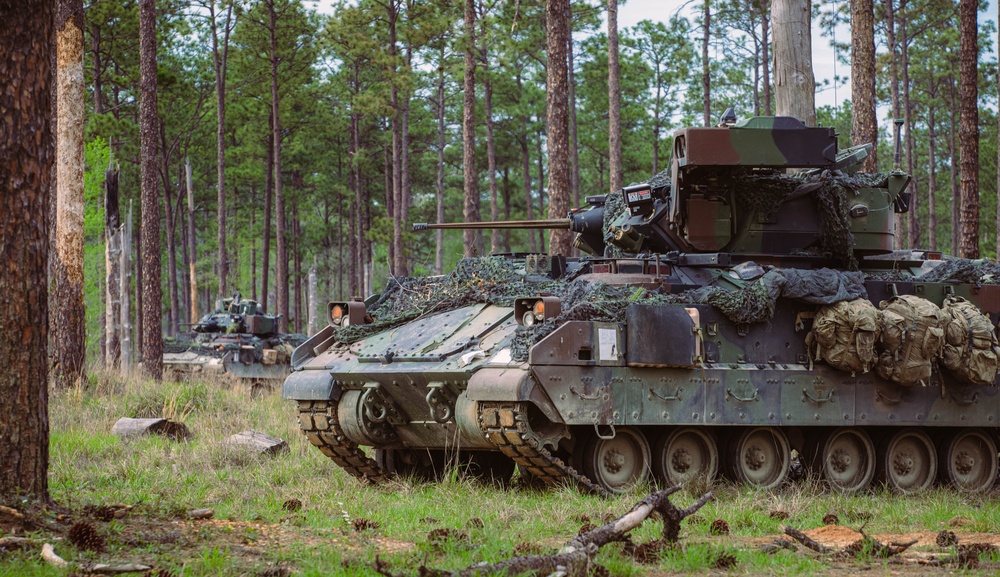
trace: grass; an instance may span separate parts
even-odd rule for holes
[[[402,480],[373,488],[351,478],[307,442],[298,430],[293,405],[276,394],[252,399],[248,391],[219,382],[156,383],[95,373],[85,389],[51,392],[50,492],[55,503],[68,510],[62,520],[49,513],[56,524],[89,519],[85,507],[118,504],[133,506],[125,518],[93,523],[109,542],[103,554],[78,550],[66,541],[55,541],[56,552],[70,561],[143,562],[169,571],[173,575],[243,575],[280,565],[294,568],[296,575],[344,575],[375,574],[369,565],[378,557],[397,571],[415,575],[418,565],[456,570],[481,561],[494,562],[510,557],[518,544],[531,543],[550,553],[576,535],[586,515],[595,525],[624,513],[652,488],[646,487],[606,500],[565,488],[542,492],[520,489],[499,490],[476,485],[453,474],[437,485]],[[603,548],[596,559],[616,576],[643,576],[696,573],[801,575],[838,574],[844,567],[802,551],[765,554],[757,546],[779,536],[785,524],[804,529],[822,527],[824,514],[836,513],[842,524],[874,534],[942,530],[957,516],[968,518],[963,532],[1000,532],[1000,512],[996,494],[972,498],[943,489],[916,496],[897,496],[881,490],[855,497],[824,492],[818,482],[808,480],[772,493],[720,482],[714,488],[717,499],[683,524],[680,547],[663,551],[655,564],[637,564],[616,545]],[[125,442],[109,433],[118,417],[168,416],[186,424],[194,435],[183,443],[153,436]],[[222,442],[230,435],[250,428],[288,440],[289,452],[274,457],[260,457],[226,447]],[[34,550],[0,553],[0,575],[63,575],[61,571],[40,563]],[[648,522],[632,533],[636,543],[659,538],[659,523]],[[212,521],[187,521],[186,511],[207,507],[216,511]],[[730,535],[710,536],[710,525],[715,518],[728,521]],[[676,494],[674,502],[685,507],[701,495],[692,490]],[[352,521],[369,519],[377,528],[356,532]],[[726,554],[736,559],[733,568],[717,569],[718,559]],[[292,498],[302,502],[301,511],[287,511],[282,505]],[[449,536],[433,540],[432,530]]]

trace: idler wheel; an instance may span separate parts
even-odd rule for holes
[[[940,478],[962,492],[977,493],[984,492],[992,488],[997,478],[998,460],[997,446],[991,437],[979,429],[969,428],[957,432],[940,448]]]
[[[685,484],[694,479],[703,478],[710,482],[716,477],[719,465],[719,455],[715,439],[708,433],[698,428],[676,428],[661,436],[656,443],[653,453],[653,472],[657,479],[666,487]]]
[[[876,460],[874,445],[866,431],[855,428],[841,428],[834,431],[826,438],[821,451],[821,475],[836,490],[847,493],[859,492],[868,487],[874,477]]]
[[[651,454],[648,442],[641,431],[629,428],[618,428],[613,438],[602,438],[595,436],[589,439],[582,452],[582,469],[586,476],[609,492],[622,493],[648,480],[650,471]]]
[[[787,438],[781,430],[763,427],[746,429],[737,435],[732,442],[730,464],[733,475],[737,481],[765,489],[770,489],[778,486],[785,482],[788,476],[791,462],[791,452]]]
[[[878,458],[880,477],[892,490],[905,493],[924,491],[932,486],[937,468],[937,454],[933,443],[927,434],[917,429],[909,428],[898,431],[881,445]]]

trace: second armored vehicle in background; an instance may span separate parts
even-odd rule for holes
[[[192,332],[184,333],[165,343],[164,370],[166,378],[203,378],[228,375],[243,382],[268,389],[284,380],[290,372],[290,359],[293,349],[307,339],[303,334],[278,334],[278,323],[280,316],[265,314],[257,301],[243,299],[238,291],[233,297],[217,300],[215,311],[206,315],[192,327]]]

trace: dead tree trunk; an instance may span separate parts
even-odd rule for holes
[[[84,17],[82,0],[59,0],[56,18],[56,174],[55,250],[51,255],[52,284],[55,307],[50,312],[54,346],[52,379],[57,386],[78,386],[83,376],[85,357],[85,316],[83,295],[84,223],[84,117],[83,23]]]
[[[123,235],[120,215],[118,181],[119,171],[110,164],[105,173],[105,262],[106,266],[105,301],[105,368],[112,370],[119,366],[121,353],[120,335],[121,331],[121,296],[123,292],[121,282],[122,239]]]

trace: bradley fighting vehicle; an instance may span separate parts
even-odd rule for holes
[[[670,485],[721,474],[759,487],[774,487],[788,479],[794,455],[833,488],[850,493],[881,482],[898,491],[918,491],[940,481],[974,493],[992,488],[998,473],[997,435],[1000,418],[996,325],[1000,310],[1000,270],[994,262],[952,259],[931,251],[893,251],[894,213],[907,210],[909,176],[898,170],[899,138],[896,134],[896,170],[887,174],[855,173],[870,146],[839,150],[834,129],[808,127],[791,117],[753,117],[738,123],[730,116],[721,126],[677,130],[669,169],[649,180],[589,201],[564,219],[531,223],[485,223],[481,226],[565,227],[577,233],[576,246],[591,255],[579,259],[526,253],[466,259],[449,276],[390,282],[385,292],[367,300],[329,304],[329,326],[296,349],[282,396],[296,401],[301,428],[312,444],[352,475],[375,483],[396,474],[431,477],[452,461],[474,474],[506,480],[518,466],[522,475],[549,484],[568,482],[597,493],[620,492],[649,479]],[[416,228],[460,228],[464,225],[420,225]]]
[[[232,297],[217,300],[215,312],[206,314],[192,328],[192,332],[182,334],[177,338],[166,342],[163,360],[165,372],[168,377],[179,378],[197,376],[230,375],[236,379],[267,388],[282,381],[290,373],[290,353],[307,339],[303,334],[278,334],[278,323],[280,316],[266,314],[255,300],[243,299],[237,291]]]

